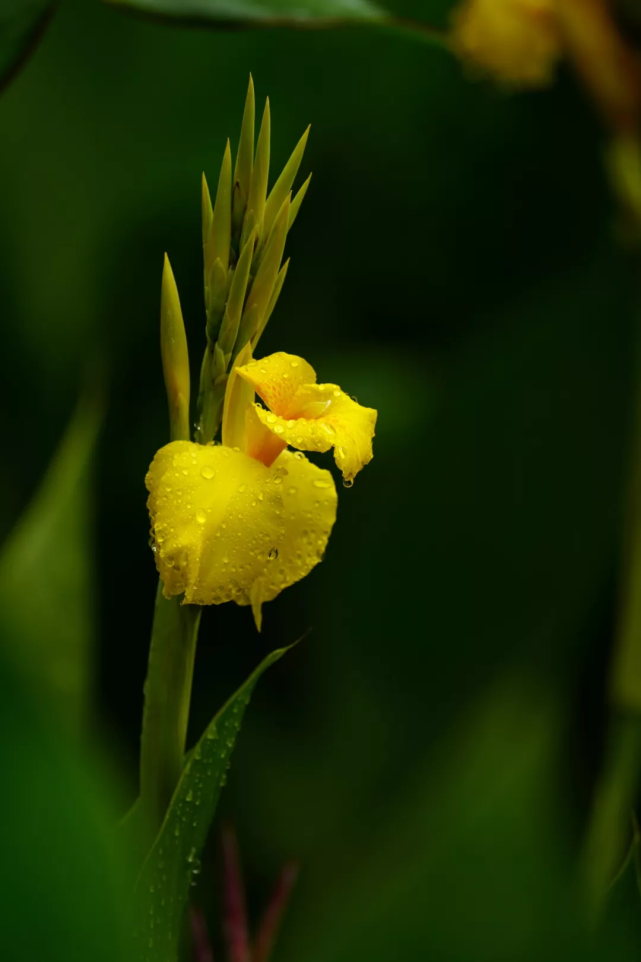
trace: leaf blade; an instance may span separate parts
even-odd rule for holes
[[[167,962],[176,959],[183,917],[188,901],[191,884],[199,869],[199,858],[214,816],[219,796],[226,779],[226,771],[246,707],[256,684],[264,672],[290,649],[282,647],[269,654],[217,714],[202,735],[184,769],[158,836],[144,864],[136,887],[139,911],[139,927],[135,934],[137,957],[148,962]]]
[[[7,84],[29,56],[38,41],[54,11],[54,0],[15,0],[4,4],[0,10],[0,89]]]

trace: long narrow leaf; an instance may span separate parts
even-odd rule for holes
[[[184,769],[157,839],[143,867],[137,886],[139,926],[135,933],[137,958],[142,962],[176,962],[179,940],[191,887],[200,869],[200,858],[216,809],[237,735],[248,703],[256,683],[266,669],[282,657],[288,649],[284,648],[269,654],[209,724]]]
[[[36,496],[10,536],[0,555],[0,606],[3,624],[8,627],[7,636],[17,640],[11,654],[29,676],[42,695],[51,699],[71,727],[78,731],[86,715],[91,688],[94,633],[93,608],[94,582],[93,549],[91,534],[92,506],[92,461],[102,416],[102,402],[85,399],[79,406]]]

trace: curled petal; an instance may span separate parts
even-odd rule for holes
[[[377,414],[375,410],[361,406],[347,395],[335,384],[316,385],[305,385],[295,396],[290,407],[300,412],[300,416],[287,418],[280,417],[256,405],[257,414],[265,426],[289,445],[304,450],[324,452],[333,447],[335,460],[346,481],[352,481],[355,476],[373,457],[372,440],[374,436]]]
[[[313,368],[302,358],[282,352],[236,367],[238,374],[251,384],[270,410],[279,415],[287,416],[289,406],[294,396],[300,388],[307,384],[316,383],[316,374]]]
[[[261,604],[307,574],[322,556],[335,516],[337,495],[330,474],[310,464],[302,455],[284,451],[271,466],[223,446],[205,446],[178,440],[158,451],[146,479],[156,562],[166,597],[184,593],[186,603],[217,604],[232,600],[241,605],[252,605],[259,628]]]
[[[303,450],[324,452],[333,447],[335,459],[346,481],[351,482],[354,477],[373,457],[372,445],[377,415],[375,410],[361,406],[334,384],[316,384],[316,372],[304,359],[281,352],[236,368],[236,373],[250,384],[269,408],[267,412],[259,405],[254,406],[261,423],[283,442]]]

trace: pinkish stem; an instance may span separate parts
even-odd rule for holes
[[[253,962],[268,962],[287,907],[292,889],[297,877],[299,869],[298,863],[290,862],[283,867],[271,898],[264,913],[255,942],[253,956]]]

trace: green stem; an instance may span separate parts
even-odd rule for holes
[[[201,613],[201,606],[180,604],[180,598],[165,599],[162,593],[162,586],[159,582],[156,599],[147,677],[145,684],[145,700],[141,744],[140,783],[141,801],[151,829],[155,833],[161,824],[182,770],[185,749],[195,654]]]

